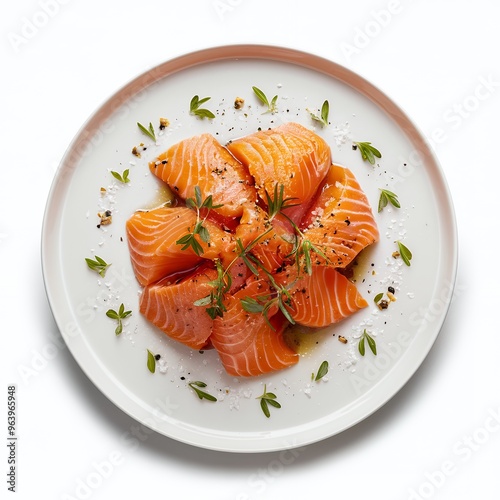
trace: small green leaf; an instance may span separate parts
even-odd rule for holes
[[[148,370],[152,373],[155,373],[156,365],[155,355],[148,349],[147,350],[147,366]]]
[[[86,263],[89,268],[90,269],[97,272],[101,277],[105,277],[106,272],[107,268],[112,264],[107,264],[103,259],[97,256],[95,256],[95,260],[89,259],[90,258],[85,258]]]
[[[404,244],[399,241],[397,241],[399,252],[401,257],[403,261],[407,266],[411,266],[412,253]]]
[[[199,381],[189,382],[189,387],[194,390],[199,399],[205,399],[212,402],[216,402],[217,398],[210,394],[206,392],[201,390],[200,388],[204,388],[207,387],[207,384],[203,382]]]
[[[358,349],[361,356],[364,356],[365,354],[365,339],[364,335],[363,335],[360,340],[358,344]]]
[[[353,149],[359,149],[363,160],[368,162],[373,165],[375,164],[375,157],[380,158],[382,157],[380,151],[371,145],[371,142],[354,142]]]
[[[318,370],[317,374],[315,378],[315,381],[319,381],[321,379],[327,374],[329,370],[329,366],[328,361],[323,361],[320,366]]]
[[[240,300],[242,307],[246,312],[253,313],[262,313],[264,309],[264,305],[259,302],[259,301],[252,297],[246,297]]]
[[[119,315],[116,311],[109,309],[106,313],[107,316],[112,319],[119,319],[120,316]]]
[[[328,126],[329,122],[329,103],[326,99],[323,103],[320,116],[319,116],[312,112],[310,112],[311,117],[316,121],[320,122],[323,126]]]
[[[141,131],[142,132],[156,142],[156,138],[155,133],[153,126],[151,122],[149,123],[149,127],[147,128],[143,125],[141,123],[137,122],[137,125]]]
[[[204,108],[200,108],[201,105],[211,99],[211,97],[207,97],[200,99],[198,95],[195,95],[190,102],[190,114],[197,116],[203,119],[204,118],[212,119],[216,116],[209,110]]]
[[[376,304],[383,298],[384,294],[385,293],[381,293],[377,294],[374,298],[374,300],[375,304]]]
[[[262,90],[255,86],[252,87],[252,88],[255,94],[262,103],[263,104],[267,107],[267,110],[263,113],[273,113],[273,114],[277,111],[276,104],[279,95],[275,95],[270,102],[265,94]]]
[[[193,303],[196,306],[202,306],[200,307],[206,306],[212,303],[212,299],[211,295],[209,295],[207,296],[197,300]]]
[[[270,419],[269,405],[277,409],[281,408],[281,404],[276,400],[277,396],[273,393],[268,393],[266,389],[266,384],[264,387],[264,391],[262,395],[255,399],[260,399],[260,405],[263,412],[266,417]]]
[[[388,190],[382,189],[379,190],[381,191],[380,195],[378,207],[378,212],[381,212],[389,202],[396,208],[400,208],[400,203],[396,194]]]
[[[130,180],[128,176],[129,173],[129,169],[127,169],[121,174],[115,171],[112,171],[110,172],[114,178],[123,183],[127,183],[131,181]]]

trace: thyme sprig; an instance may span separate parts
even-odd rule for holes
[[[411,262],[410,262],[413,256],[411,251],[400,241],[397,241],[398,249],[399,249],[399,253],[403,261],[407,266],[411,266]]]
[[[380,194],[378,206],[378,212],[380,213],[389,203],[397,208],[401,207],[400,203],[396,194],[388,190],[384,189],[380,189]]]
[[[367,342],[370,349],[374,355],[377,355],[377,351],[376,342],[367,332],[365,328],[359,341],[358,346],[359,353],[363,356],[365,355],[365,341]]]
[[[200,99],[198,95],[194,95],[190,102],[190,114],[197,116],[203,119],[204,118],[212,119],[215,118],[214,113],[209,110],[204,108],[199,107],[206,102],[211,99],[211,97],[207,97]]]
[[[214,396],[200,389],[203,389],[207,387],[207,383],[200,381],[195,381],[188,384],[190,388],[194,391],[200,400],[206,399],[207,400],[212,402],[216,402],[217,398]]]
[[[195,210],[196,212],[196,222],[194,225],[192,231],[189,227],[189,232],[178,240],[175,243],[182,246],[182,251],[191,248],[199,257],[203,252],[203,246],[198,242],[197,235],[204,243],[209,243],[210,239],[210,235],[204,223],[209,214],[210,210],[222,207],[222,204],[214,205],[213,203],[212,194],[203,200],[199,186],[195,186],[195,197],[186,199],[186,206]],[[202,220],[200,212],[203,208],[207,210],[205,217]]]
[[[123,303],[119,306],[118,312],[110,308],[106,313],[106,317],[117,320],[118,324],[115,330],[115,335],[120,335],[123,330],[123,325],[122,320],[126,318],[132,314],[132,311],[125,311],[125,307]]]
[[[149,124],[148,128],[147,128],[143,125],[137,121],[137,125],[140,130],[146,135],[151,138],[155,143],[157,141],[154,128],[151,122]]]
[[[274,187],[274,191],[272,199],[266,189],[265,193],[268,210],[268,220],[270,221],[283,210],[292,207],[297,206],[300,204],[290,202],[298,198],[284,198],[284,185],[282,184],[278,186],[277,182]]]
[[[328,126],[329,124],[329,103],[326,99],[323,103],[321,110],[321,114],[319,116],[314,113],[310,111],[310,114],[313,120],[320,122],[323,126]]]
[[[372,146],[370,142],[354,142],[353,149],[359,149],[363,160],[368,162],[373,165],[376,163],[375,157],[380,159],[382,156],[379,150]]]
[[[281,404],[277,400],[277,395],[271,392],[267,392],[267,388],[265,384],[264,391],[262,395],[257,397],[256,399],[260,399],[260,405],[263,412],[266,417],[270,419],[270,414],[269,405],[277,409],[281,408]]]
[[[267,97],[263,91],[254,85],[252,88],[255,94],[262,103],[266,106],[267,106],[267,110],[263,114],[269,113],[274,114],[277,110],[276,101],[277,103],[278,95],[276,95],[269,101]]]
[[[114,178],[123,183],[127,183],[131,181],[130,180],[128,176],[129,174],[129,169],[125,169],[122,174],[119,173],[115,171],[110,171],[110,172]]]
[[[94,260],[89,258],[85,258],[86,263],[89,268],[90,269],[97,272],[101,277],[105,277],[105,276],[107,269],[111,264],[107,264],[104,260],[96,255]]]

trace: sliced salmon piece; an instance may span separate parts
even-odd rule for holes
[[[182,251],[182,245],[175,243],[191,231],[196,223],[196,214],[193,210],[183,207],[163,207],[144,212],[136,212],[129,219],[126,224],[127,237],[131,260],[134,272],[139,283],[144,286],[159,280],[172,273],[193,268],[204,259],[216,259],[229,243],[230,236],[213,223],[205,220],[204,224],[210,235],[210,243],[205,243],[197,235],[196,238],[204,250],[199,257],[190,247]]]
[[[331,155],[329,146],[322,138],[310,130],[297,123],[290,122],[272,129],[259,131],[255,133],[230,142],[227,147],[234,156],[247,167],[250,173],[254,177],[260,198],[266,202],[266,192],[272,196],[276,184],[284,186],[284,198],[294,198],[293,203],[297,202],[298,206],[286,209],[286,213],[297,223],[303,215],[328,171],[331,164]]]
[[[292,319],[298,324],[310,327],[324,327],[338,322],[350,316],[354,313],[368,305],[366,301],[359,293],[355,285],[333,267],[312,265],[312,275],[302,273],[298,277],[296,266],[289,266],[276,276],[276,281],[287,288],[291,297],[291,303],[287,308]]]
[[[308,240],[322,250],[334,267],[346,267],[358,254],[362,250],[379,239],[379,232],[370,206],[366,197],[354,175],[349,169],[336,165],[332,165],[328,173],[323,187],[307,216],[303,221],[303,233]]]
[[[293,251],[294,231],[290,224],[284,217],[279,214],[270,221],[267,213],[261,208],[255,204],[246,204],[243,209],[243,215],[240,220],[240,224],[237,228],[235,234],[235,238],[240,240],[244,248],[251,246],[250,253],[256,257],[269,272],[271,272],[280,267],[285,259]]]
[[[297,354],[286,343],[283,337],[283,332],[289,323],[278,311],[269,318],[270,326],[263,315],[259,313],[250,313],[244,310],[241,304],[241,299],[269,294],[269,286],[264,279],[250,279],[246,287],[234,294],[226,297],[225,305],[227,309],[222,318],[218,318],[214,321],[211,339],[212,344],[218,352],[224,367],[229,374],[235,376],[255,376],[283,369],[297,363],[299,358]]]
[[[246,202],[255,200],[256,194],[252,178],[245,167],[230,154],[211,134],[207,133],[185,139],[172,146],[158,157],[155,161],[150,163],[150,170],[158,177],[168,184],[172,191],[183,199],[194,198],[194,187],[199,185],[203,198],[212,196],[214,205],[224,205],[214,210],[224,216],[231,217],[239,217],[242,213],[242,205]]]
[[[140,298],[140,311],[147,319],[170,337],[194,349],[201,349],[206,345],[212,331],[213,321],[207,313],[204,307],[196,306],[194,302],[207,296],[214,289],[208,283],[217,277],[216,271],[212,269],[206,269],[178,283],[173,283],[166,280],[145,287]]]

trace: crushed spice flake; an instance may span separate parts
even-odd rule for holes
[[[107,210],[103,212],[98,212],[97,214],[100,219],[100,224],[99,222],[98,228],[102,225],[108,225],[112,223],[112,214],[110,210]]]
[[[234,103],[234,108],[237,109],[241,109],[244,105],[244,99],[240,97],[236,97]]]
[[[341,343],[346,344],[347,344],[348,341],[347,340],[344,336],[339,335],[338,339]]]
[[[159,121],[160,125],[159,127],[161,131],[162,130],[163,130],[170,125],[170,123],[168,119],[163,117],[160,117]]]

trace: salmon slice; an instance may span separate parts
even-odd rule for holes
[[[217,277],[216,271],[212,269],[206,269],[178,283],[172,283],[166,280],[145,287],[140,298],[139,310],[147,319],[170,337],[194,349],[201,349],[206,345],[212,331],[213,321],[207,313],[204,307],[195,306],[194,302],[208,295],[214,289],[208,283]]]
[[[367,301],[358,293],[356,286],[334,268],[327,266],[314,266],[312,268],[312,275],[302,274],[297,278],[297,266],[290,266],[276,276],[276,281],[287,288],[291,296],[291,305],[287,308],[293,320],[298,324],[310,327],[324,327],[338,322],[350,316],[354,313],[368,305]]]
[[[199,187],[204,198],[212,196],[214,205],[224,205],[214,210],[224,216],[231,217],[239,217],[242,213],[242,205],[246,202],[255,200],[256,194],[252,179],[247,170],[210,134],[207,133],[185,139],[171,147],[159,156],[156,161],[150,163],[150,170],[158,177],[169,185],[173,192],[183,199],[194,198],[195,194],[194,190],[195,186]]]
[[[287,256],[292,252],[294,239],[295,237],[293,228],[285,218],[279,214],[270,221],[267,213],[261,208],[254,204],[246,204],[243,209],[243,215],[240,220],[240,224],[237,228],[235,234],[236,239],[239,239],[245,248],[251,246],[250,253],[256,257],[269,272],[271,272],[280,267]]]
[[[141,285],[145,286],[173,273],[193,268],[204,259],[216,259],[229,243],[230,237],[216,225],[208,221],[203,222],[210,235],[210,242],[206,243],[196,236],[203,249],[202,255],[197,255],[192,248],[182,249],[182,245],[175,243],[191,231],[196,223],[196,214],[193,210],[183,207],[164,207],[144,212],[135,212],[126,224],[126,230],[132,266],[137,279]]]
[[[297,223],[303,215],[328,171],[331,164],[331,155],[329,146],[321,137],[299,124],[290,122],[269,130],[263,130],[233,141],[226,146],[230,152],[246,167],[254,178],[259,195],[262,200],[267,201],[266,192],[272,196],[276,184],[284,186],[284,198],[296,198],[292,202],[300,205],[286,209],[286,214]]]
[[[379,239],[379,232],[371,208],[365,195],[355,177],[349,169],[336,165],[332,165],[328,173],[323,187],[312,207],[303,221],[303,233],[308,240],[322,250],[333,266],[343,268],[353,261],[360,251]]]
[[[217,318],[214,322],[211,338],[211,342],[218,352],[224,367],[229,374],[235,376],[255,376],[283,369],[297,363],[299,359],[298,355],[287,345],[283,337],[283,331],[288,326],[288,322],[279,311],[270,317],[271,328],[262,314],[245,312],[241,304],[241,300],[249,296],[254,297],[269,294],[269,287],[264,279],[251,279],[246,286],[233,295],[226,297],[225,305],[227,309],[222,318]]]

